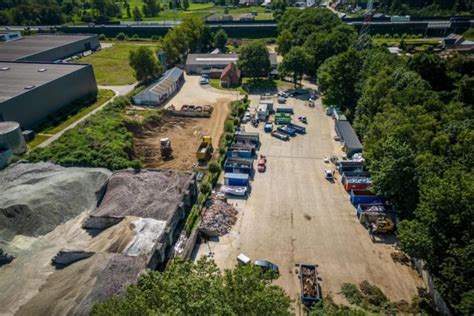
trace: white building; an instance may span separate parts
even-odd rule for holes
[[[133,100],[136,105],[145,105],[158,106],[164,103],[168,99],[177,91],[180,89],[184,82],[184,72],[179,68],[175,67],[168,70],[154,83],[133,97]]]

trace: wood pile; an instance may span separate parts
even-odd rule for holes
[[[206,235],[211,237],[222,236],[230,232],[237,219],[238,212],[234,206],[230,204],[228,204],[225,195],[219,194],[214,194],[210,200],[206,204],[202,211],[201,218],[200,231]]]

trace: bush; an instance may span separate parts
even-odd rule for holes
[[[134,34],[131,38],[132,41],[136,41],[140,39],[139,35],[138,34]]]
[[[209,172],[213,173],[216,174],[214,173],[218,173],[222,170],[221,169],[218,163],[214,161],[210,161],[208,165],[208,168]]]
[[[123,41],[127,39],[127,35],[125,33],[121,32],[116,35],[116,40]]]
[[[158,35],[153,35],[151,38],[152,41],[156,41],[160,40],[161,37]]]
[[[210,184],[206,182],[207,183],[203,183],[200,188],[201,193],[206,195],[210,193],[212,189]]]
[[[106,34],[100,34],[99,36],[99,40],[102,41],[107,40],[106,36],[104,35]]]
[[[224,132],[229,133],[233,133],[234,131],[234,124],[233,120],[226,120],[224,124]]]
[[[341,292],[350,304],[359,305],[363,302],[363,298],[362,294],[359,290],[356,285],[348,283],[344,283],[341,287]]]

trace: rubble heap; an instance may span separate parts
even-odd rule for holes
[[[216,194],[208,201],[202,211],[202,220],[200,226],[200,231],[207,235],[211,237],[218,236],[222,236],[230,232],[231,228],[235,224],[237,217],[238,212],[235,207],[230,204],[228,204],[225,195],[220,194]]]

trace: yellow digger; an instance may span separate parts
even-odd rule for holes
[[[392,233],[395,227],[393,220],[390,218],[385,216],[381,216],[375,220],[375,222],[370,223],[368,229],[368,230],[370,234],[381,233]]]

